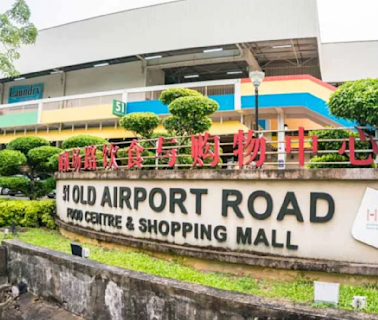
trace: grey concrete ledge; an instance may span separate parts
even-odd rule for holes
[[[335,261],[284,257],[228,251],[212,250],[204,248],[199,248],[169,244],[162,242],[152,241],[140,239],[100,232],[66,223],[56,218],[56,222],[59,227],[76,234],[101,241],[139,248],[145,250],[166,253],[170,253],[207,260],[212,260],[224,262],[242,264],[251,266],[289,270],[305,271],[322,272],[347,275],[378,276],[378,264],[363,264]]]
[[[265,298],[216,289],[204,286],[155,276],[102,264],[92,261],[24,243],[18,240],[7,240],[2,242],[8,249],[9,254],[16,260],[10,262],[10,267],[14,266],[21,272],[18,276],[28,276],[32,282],[33,274],[25,273],[28,265],[37,259],[39,264],[34,266],[41,272],[45,266],[57,268],[57,270],[64,270],[72,275],[72,280],[85,276],[92,279],[89,284],[93,300],[93,310],[83,310],[88,319],[111,319],[102,313],[106,311],[97,296],[100,290],[97,286],[112,282],[124,290],[130,290],[133,295],[130,299],[134,299],[139,294],[143,299],[147,291],[158,299],[173,303],[182,302],[195,307],[198,312],[209,315],[206,319],[260,319],[283,320],[281,319],[314,320],[370,320],[377,319],[377,315],[330,309],[313,308],[305,305],[280,300]],[[40,291],[50,299],[54,291],[48,283],[32,283],[35,289],[44,288]],[[139,313],[134,315],[133,320],[146,319],[139,308]],[[176,320],[185,319],[182,317],[174,318],[166,314],[163,319]],[[199,314],[192,319],[203,319]],[[135,304],[141,300],[135,300]]]
[[[359,169],[309,169],[287,170],[202,170],[195,169],[191,170],[135,170],[117,171],[77,172],[57,173],[55,177],[59,180],[70,180],[74,179],[87,180],[91,180],[95,179],[100,180],[181,180],[282,180],[374,180],[378,180],[378,169],[372,168],[363,168]]]

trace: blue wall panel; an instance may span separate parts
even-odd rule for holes
[[[279,94],[263,95],[259,96],[259,107],[263,108],[266,107],[305,107],[346,127],[349,127],[354,125],[352,122],[345,120],[337,118],[329,113],[328,104],[323,100],[312,95],[308,93],[294,93],[292,94]],[[242,109],[255,108],[255,96],[242,96]]]
[[[168,114],[169,112],[167,106],[162,104],[159,100],[150,100],[152,101],[147,101],[131,102],[127,103],[127,113],[138,112],[152,112],[158,114]],[[234,110],[234,97],[233,93],[228,95],[219,95],[209,96],[209,98],[213,99],[218,102],[220,106],[219,111],[223,111]]]

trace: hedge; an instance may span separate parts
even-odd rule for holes
[[[43,226],[51,229],[55,229],[55,224],[54,220],[53,215],[55,211],[55,200],[32,201],[14,200],[10,200],[8,201],[0,201],[0,227],[10,226],[14,222],[17,226],[26,227],[41,227]]]
[[[98,145],[98,149],[102,150],[103,149],[102,145],[105,144],[109,145],[109,143],[106,139],[94,136],[88,135],[79,135],[68,138],[62,144],[62,149],[85,148],[84,147],[92,145]]]

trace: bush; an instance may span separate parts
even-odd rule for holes
[[[63,150],[59,148],[55,147],[48,146],[45,146],[41,147],[35,148],[29,151],[27,155],[30,163],[42,170],[55,172],[55,170],[51,166],[49,162],[50,158],[55,155],[59,155]]]
[[[67,139],[62,143],[62,148],[65,149],[82,148],[87,146],[94,145],[98,146],[98,149],[102,150],[102,145],[105,144],[109,144],[107,140],[106,139],[94,136],[86,135],[77,135],[79,136],[74,136]]]
[[[133,132],[134,136],[139,136],[145,139],[150,139],[154,131],[159,125],[161,122],[160,118],[155,114],[151,112],[140,112],[136,113],[132,113],[125,116],[121,118],[119,122],[122,127],[126,130]]]
[[[312,163],[307,165],[307,167],[311,169],[330,168],[354,168],[358,166],[355,166],[350,164],[316,164],[319,162],[347,162],[350,160],[346,156],[338,154],[325,154],[327,155],[317,156],[313,157],[310,161]],[[376,166],[377,165],[373,164],[369,166],[359,166],[357,167],[360,168],[375,168]]]
[[[311,164],[307,165],[308,168],[353,168],[357,167],[361,168],[361,166],[356,166],[349,164],[315,164],[318,162],[349,162],[349,154],[347,153],[342,155],[333,153],[335,154],[320,154],[310,160]],[[310,135],[314,135],[318,137],[318,139],[344,139],[347,145],[347,149],[349,149],[349,144],[348,140],[351,136],[359,139],[358,133],[352,131],[344,130],[316,130],[310,132]],[[343,141],[326,141],[324,142],[318,142],[318,150],[334,150],[338,151],[342,147]],[[371,148],[368,142],[361,142],[355,141],[355,150],[367,150]],[[366,153],[356,153],[356,159],[364,159],[369,155]],[[375,167],[374,165],[367,167]]]
[[[162,93],[159,98],[159,99],[164,105],[168,105],[175,100],[182,97],[195,96],[203,97],[203,95],[197,91],[195,90],[184,88],[171,88],[162,92]]]
[[[30,150],[36,148],[44,146],[48,146],[51,144],[46,139],[39,137],[30,136],[26,136],[24,137],[20,137],[13,140],[7,145],[7,149],[10,150],[16,150],[21,152],[25,155],[27,155]]]
[[[53,216],[55,211],[55,200],[33,201],[12,200],[8,201],[4,201],[0,202],[0,227],[9,226],[14,222],[17,225],[23,227],[39,227],[44,226],[51,229],[55,229],[55,224]]]
[[[0,152],[0,175],[11,175],[19,173],[20,171],[21,166],[25,165],[27,161],[27,159],[24,154],[19,151],[9,150],[3,150],[1,151]]]
[[[350,168],[353,166],[349,164],[316,164],[319,162],[348,162],[349,160],[346,156],[337,154],[326,154],[321,156],[317,156],[313,157],[310,161],[312,163],[307,165],[307,167],[311,169],[332,168]]]

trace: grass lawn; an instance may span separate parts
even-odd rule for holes
[[[124,268],[143,272],[163,277],[200,284],[220,289],[233,291],[267,297],[287,299],[292,301],[313,304],[313,281],[303,278],[299,278],[290,283],[268,280],[257,280],[251,277],[238,277],[233,275],[210,272],[199,271],[178,262],[171,262],[161,259],[155,258],[143,253],[111,250],[96,246],[84,244],[90,249],[91,253],[90,259],[99,262]],[[42,229],[29,229],[27,232],[19,233],[19,239],[27,243],[40,246],[61,252],[71,254],[70,247],[71,241],[61,235],[56,231],[49,231]],[[368,307],[364,312],[374,313],[378,313],[378,284],[373,284],[368,286],[357,286],[341,285],[340,293],[339,308],[352,310],[350,304],[354,296],[367,296]]]

